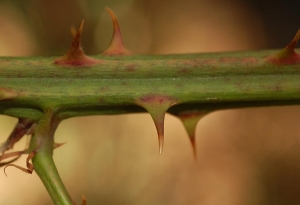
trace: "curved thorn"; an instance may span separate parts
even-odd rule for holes
[[[300,37],[300,30],[299,28],[295,36],[291,42],[285,47],[286,49],[294,51],[295,48],[297,44]]]
[[[268,57],[265,59],[270,63],[278,65],[287,65],[296,64],[300,63],[300,55],[295,52],[295,48],[298,41],[300,37],[300,30],[299,28],[295,36],[291,42],[289,44],[276,54]]]
[[[53,145],[53,149],[59,148],[60,147],[66,144],[68,142],[65,142],[61,143],[54,143]]]
[[[82,194],[82,205],[87,205],[86,197]]]
[[[106,6],[106,10],[109,14],[112,20],[113,24],[113,33],[111,41],[109,46],[108,49],[101,53],[104,55],[128,55],[132,54],[132,52],[125,48],[123,41],[121,32],[119,24],[117,19],[116,16],[112,10],[107,7]]]

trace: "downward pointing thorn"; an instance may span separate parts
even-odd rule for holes
[[[159,154],[161,155],[163,150],[164,140],[164,124],[165,114],[166,112],[171,106],[176,104],[177,102],[174,98],[162,95],[156,94],[157,95],[151,94],[147,95],[139,98],[136,102],[136,104],[144,108],[148,111],[152,118],[154,122],[157,132],[159,144]]]
[[[178,117],[182,122],[189,136],[190,140],[193,149],[193,153],[196,160],[197,157],[197,154],[195,138],[195,131],[199,120],[206,114],[207,114],[207,111],[185,111],[187,112],[182,112],[176,115],[178,116]]]

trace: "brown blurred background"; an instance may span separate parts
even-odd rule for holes
[[[74,200],[80,203],[82,192],[88,198],[88,204],[131,205],[231,205],[300,204],[300,147],[299,106],[291,106],[217,111],[206,116],[198,124],[197,135],[198,162],[195,163],[187,135],[180,121],[171,115],[166,115],[165,147],[163,155],[158,158],[158,143],[154,126],[149,114],[135,114],[115,116],[99,116],[75,118],[64,121],[59,127],[56,134],[56,142],[69,142],[54,152],[54,157],[61,176]],[[97,54],[104,50],[109,44],[112,31],[111,21],[104,9],[107,5],[115,11],[122,29],[124,41],[128,48],[137,53],[152,54],[202,52],[282,48],[292,39],[300,24],[298,1],[218,0],[213,1],[205,0],[114,0],[54,0],[50,1],[16,0],[5,1],[0,0],[0,56],[63,55],[71,43],[70,25],[78,26],[81,20],[85,19],[82,44],[87,54]],[[49,196],[36,174],[29,175],[12,168],[7,169],[8,177],[0,173],[0,205],[42,204],[52,204]],[[4,141],[11,131],[16,119],[1,115],[1,141]],[[13,149],[22,150],[26,143],[25,138]],[[16,164],[24,166],[26,157],[22,157]]]

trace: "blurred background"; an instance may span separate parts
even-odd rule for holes
[[[158,158],[158,142],[153,122],[148,114],[134,114],[114,116],[97,116],[68,119],[61,124],[56,133],[56,142],[69,142],[54,152],[54,158],[61,176],[73,199],[80,205],[81,194],[87,196],[88,204],[131,205],[219,205],[263,205],[300,204],[300,149],[299,106],[288,106],[217,111],[207,115],[198,124],[196,133],[197,137],[198,161],[194,160],[188,137],[180,121],[171,115],[166,115],[165,126],[165,146],[163,155]],[[82,19],[86,19],[81,43],[88,55],[97,54],[106,49],[109,44],[112,32],[111,20],[105,10],[105,6],[109,7],[117,14],[126,46],[137,54],[155,54],[246,50],[282,48],[292,39],[300,26],[299,9],[300,1],[218,0],[125,0],[57,0],[45,1],[23,0],[0,0],[0,56],[20,56],[63,55],[67,50],[72,40],[70,26],[78,26]],[[8,177],[0,173],[0,204],[6,205],[41,204],[49,205],[53,203],[36,174],[28,175],[14,168],[7,168]],[[17,120],[6,116],[1,116],[0,141],[4,141],[10,133]],[[13,150],[23,150],[26,143],[25,138],[15,146]],[[26,155],[15,164],[25,166]]]

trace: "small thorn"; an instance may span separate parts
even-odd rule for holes
[[[294,49],[295,49],[297,43],[300,37],[300,29],[299,29],[296,34],[292,41],[283,49],[276,54],[266,58],[267,61],[273,64],[280,65],[288,65],[300,63],[300,55],[296,53]]]
[[[12,160],[18,159],[21,155],[26,153],[28,151],[26,150],[23,151],[19,151],[7,153],[2,153],[2,155],[0,157],[0,161],[13,157],[17,157],[16,158]],[[2,164],[1,166],[3,166]]]
[[[164,140],[164,120],[166,111],[172,106],[176,104],[177,102],[174,98],[166,96],[160,95],[155,95],[149,94],[151,95],[147,95],[140,98],[136,101],[136,104],[144,108],[148,111],[152,118],[154,122],[157,132],[159,144],[159,154],[161,155],[163,150]]]
[[[84,20],[83,19],[77,31],[76,30],[76,29],[71,27],[71,33],[73,37],[73,40],[70,47],[68,51],[64,56],[60,57],[55,60],[55,64],[59,65],[74,66],[84,66],[93,65],[99,63],[100,63],[100,61],[96,59],[89,57],[85,55],[81,46],[81,37],[83,29],[84,24]]]
[[[181,120],[189,136],[190,140],[193,149],[193,153],[196,160],[197,158],[197,154],[195,138],[195,132],[198,121],[205,115],[207,114],[207,111],[185,111],[187,112],[182,112],[177,114],[176,116]]]
[[[82,205],[87,205],[86,197],[82,194]]]
[[[65,142],[61,143],[54,143],[53,145],[53,149],[59,148],[60,147],[66,144],[68,142]]]
[[[119,24],[117,19],[116,16],[112,10],[107,7],[106,6],[106,10],[109,14],[112,20],[113,24],[113,33],[111,41],[109,46],[108,49],[101,53],[104,55],[131,55],[132,53],[132,52],[125,48],[123,41],[121,32]]]
[[[300,30],[299,28],[295,36],[291,42],[284,48],[291,51],[295,51],[294,50],[298,42],[300,35]]]

